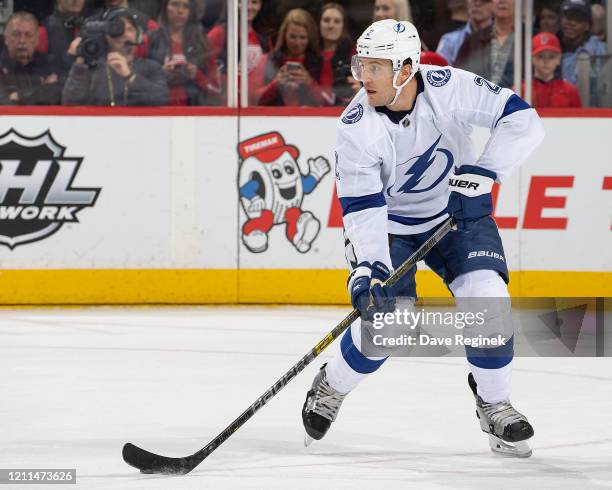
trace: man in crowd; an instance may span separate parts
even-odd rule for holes
[[[576,85],[578,80],[577,61],[577,55],[585,53],[592,57],[599,56],[607,54],[607,45],[591,33],[592,12],[589,0],[564,0],[561,9],[562,16],[561,21],[561,43],[563,51],[561,63],[562,78]],[[596,84],[601,65],[601,59],[591,58],[591,65],[590,81],[591,89],[591,101],[582,101],[587,105],[597,106],[597,95]]]
[[[61,78],[65,78],[75,58],[67,53],[72,42],[78,34],[79,28],[83,20],[82,13],[85,4],[85,0],[56,0],[55,12],[44,20],[41,34],[47,37],[42,50],[48,52],[56,60]]]
[[[494,22],[491,25],[473,33],[466,38],[457,55],[455,66],[475,73],[502,87],[511,87],[513,82],[514,22],[515,0],[492,0]]]
[[[436,52],[445,58],[452,65],[454,64],[458,53],[461,46],[467,37],[473,33],[489,26],[492,22],[492,4],[491,0],[467,0],[467,8],[469,19],[467,23],[460,28],[447,33],[442,36],[438,45]]]
[[[38,22],[32,14],[24,12],[16,12],[10,16],[7,22],[4,34],[6,48],[0,56],[0,103],[5,104],[34,105],[50,105],[59,104],[61,91],[58,81],[57,71],[46,54],[34,52],[38,41]]]
[[[166,79],[160,64],[152,60],[134,57],[134,46],[136,45],[138,28],[136,20],[128,9],[119,8],[107,14],[107,19],[115,21],[120,20],[123,24],[123,33],[113,36],[106,35],[107,53],[101,60],[86,60],[79,52],[78,46],[81,41],[78,37],[71,46],[71,54],[77,56],[65,84],[62,99],[64,104],[126,106],[149,105],[157,106],[168,104],[169,95]]]

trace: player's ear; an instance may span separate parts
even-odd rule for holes
[[[409,62],[403,65],[401,70],[401,74],[402,82],[406,80],[410,75],[412,71],[412,64]]]

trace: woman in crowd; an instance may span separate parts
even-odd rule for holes
[[[355,51],[353,43],[348,32],[347,17],[344,7],[331,1],[322,7],[320,15],[320,38],[322,61],[322,66],[320,78],[320,84],[330,105],[345,105],[350,101],[354,94],[352,87],[351,58]]]
[[[292,9],[286,16],[280,28],[275,49],[266,56],[262,57],[249,78],[249,96],[251,104],[258,105],[315,106],[326,105],[324,92],[319,84],[321,74],[322,60],[319,54],[319,47],[317,29],[314,19],[309,13],[301,9]]]
[[[375,0],[373,20],[376,21],[387,19],[394,19],[400,21],[406,21],[413,22],[411,10],[408,0]]]
[[[270,36],[260,31],[257,27],[258,16],[263,6],[263,0],[248,0],[248,69],[250,73],[254,69],[262,55],[272,50],[272,41]],[[214,58],[217,59],[219,64],[224,65],[226,62],[227,51],[226,46],[226,22],[221,22],[211,29],[207,35],[208,41]]]
[[[536,24],[539,31],[544,32],[548,32],[556,34],[560,31],[560,0],[545,0],[541,2],[536,14]]]
[[[160,28],[150,34],[147,49],[147,57],[156,61],[161,64],[166,75],[170,92],[170,105],[215,105],[219,103],[218,97],[219,91],[214,60],[211,56],[206,39],[202,32],[197,18],[194,0],[164,0],[159,18]]]

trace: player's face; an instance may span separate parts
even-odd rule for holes
[[[374,59],[354,57],[352,65],[354,78],[363,83],[368,96],[368,103],[373,106],[387,105],[391,99],[392,100],[395,94],[395,90],[393,87],[393,78],[394,74],[392,68],[391,61],[382,59]]]
[[[286,33],[286,42],[288,54],[292,56],[303,56],[305,53],[309,43],[308,34],[305,28],[294,24],[289,24]]]
[[[553,51],[543,51],[533,57],[533,61],[535,76],[538,78],[546,81],[552,77],[555,71],[560,64],[561,60],[561,54]]]
[[[333,8],[328,8],[321,17],[320,26],[321,35],[324,40],[331,42],[337,42],[340,38],[342,34],[344,22],[341,12]]]

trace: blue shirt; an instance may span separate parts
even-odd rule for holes
[[[460,48],[466,38],[473,32],[470,24],[468,21],[463,27],[447,33],[442,36],[437,47],[436,52],[446,59],[450,65],[454,64]]]

